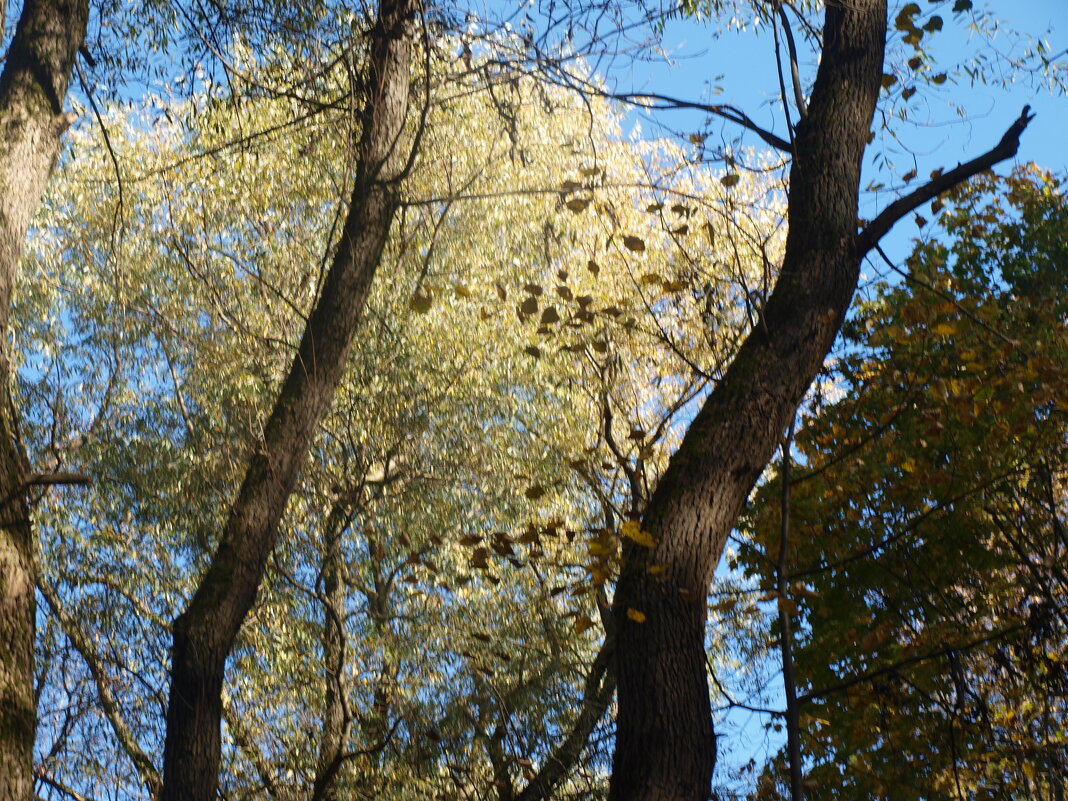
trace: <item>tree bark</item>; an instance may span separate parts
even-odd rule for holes
[[[706,595],[728,535],[750,491],[777,446],[785,426],[827,355],[856,288],[860,261],[857,246],[859,185],[861,164],[880,87],[886,31],[886,0],[827,0],[823,33],[823,52],[806,117],[797,126],[788,202],[789,230],[781,274],[758,323],[695,418],[651,499],[642,525],[660,541],[652,551],[627,542],[615,600],[618,635],[619,710],[611,792],[612,801],[702,801],[708,797],[716,754],[705,665]],[[645,614],[641,624],[627,616],[629,608]],[[647,571],[653,564],[667,567],[656,576]]]
[[[322,641],[324,669],[326,684],[318,760],[311,796],[312,801],[337,801],[339,796],[338,779],[348,745],[351,720],[347,700],[349,688],[344,678],[346,658],[346,636],[344,625],[346,612],[347,590],[344,572],[343,536],[350,516],[348,504],[338,501],[332,508],[325,526],[321,570],[323,585],[320,597],[324,614]]]
[[[705,668],[706,594],[728,536],[751,490],[832,345],[856,288],[862,258],[896,222],[922,203],[1017,153],[1020,136],[1032,118],[1027,106],[991,151],[945,172],[887,207],[864,231],[858,231],[858,205],[861,164],[880,87],[886,34],[886,0],[827,0],[822,55],[807,114],[796,129],[788,201],[789,229],[781,274],[758,323],[695,418],[649,502],[642,526],[660,541],[652,551],[627,541],[614,603],[618,628],[619,714],[610,798],[614,801],[698,801],[708,798],[716,752]],[[626,615],[631,608],[645,615],[642,624]],[[647,568],[663,565],[655,577]]]
[[[404,131],[408,103],[413,32],[418,0],[381,0],[378,18],[370,33],[369,72],[355,184],[342,236],[318,302],[310,317],[298,351],[228,517],[217,552],[186,610],[174,621],[172,667],[164,758],[162,801],[211,801],[215,798],[221,749],[220,725],[225,664],[240,627],[254,601],[269,555],[275,544],[279,523],[316,429],[341,378],[357,324],[398,205],[400,179],[407,161]]]
[[[0,508],[0,800],[27,801],[33,797],[32,756],[36,725],[33,664],[36,608],[32,534],[27,499],[27,467],[18,437],[16,412],[9,392],[12,359],[7,346],[12,295],[27,228],[44,192],[59,153],[61,136],[71,122],[62,109],[77,50],[84,40],[88,15],[88,0],[26,0],[0,76],[0,498],[4,499]]]

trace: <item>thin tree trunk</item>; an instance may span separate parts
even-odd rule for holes
[[[0,800],[27,801],[33,797],[32,756],[36,725],[33,656],[36,608],[32,534],[26,492],[26,464],[18,437],[16,412],[10,394],[12,356],[8,351],[8,329],[13,288],[28,226],[44,192],[59,153],[61,135],[71,123],[63,108],[73,62],[85,36],[88,14],[88,0],[26,0],[0,76],[0,499],[0,641]]]
[[[318,425],[341,378],[357,324],[398,205],[398,183],[408,155],[403,131],[408,107],[412,37],[418,0],[382,0],[371,36],[369,72],[355,185],[342,237],[320,297],[306,327],[300,347],[232,507],[217,552],[186,610],[174,623],[171,684],[164,755],[163,801],[212,801],[215,797],[220,756],[221,693],[226,661],[242,623],[254,601],[269,556],[275,544],[279,523]]]
[[[558,744],[547,756],[543,765],[522,791],[515,796],[516,801],[547,801],[553,797],[560,784],[573,772],[597,725],[604,716],[614,694],[616,685],[614,670],[614,634],[609,631],[587,674],[577,716],[572,726]]]
[[[790,422],[787,434],[782,444],[780,524],[780,540],[776,571],[778,617],[780,629],[780,645],[786,713],[787,749],[789,773],[790,801],[802,801],[802,769],[800,743],[799,707],[793,661],[793,641],[788,569],[790,524],[791,450],[794,438],[796,419],[796,414]]]
[[[346,504],[339,502],[330,511],[324,533],[324,551],[321,564],[323,587],[321,599],[324,611],[322,638],[323,656],[326,687],[318,763],[312,789],[311,801],[335,801],[338,797],[338,778],[348,743],[351,718],[347,701],[348,687],[344,679],[346,640],[344,625],[346,612],[347,590],[344,573],[342,540],[350,515]]]

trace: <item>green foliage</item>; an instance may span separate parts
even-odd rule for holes
[[[888,286],[862,308],[851,326],[846,349],[821,391],[823,400],[797,437],[801,468],[792,483],[790,574],[800,625],[795,664],[803,685],[802,728],[809,798],[1055,798],[1063,791],[1068,681],[1064,527],[1068,501],[1065,466],[1068,340],[1065,327],[1068,206],[1061,183],[1033,167],[1003,179],[986,176],[948,197],[940,221],[946,237],[919,244],[908,262],[908,281]],[[775,553],[779,527],[777,479],[762,490],[749,520],[764,551]],[[766,585],[773,583],[766,561],[751,555],[744,563]],[[763,790],[772,793],[773,774]]]

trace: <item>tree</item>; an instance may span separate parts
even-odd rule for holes
[[[188,606],[173,624],[172,674],[161,795],[162,801],[207,801],[215,796],[221,747],[222,689],[226,662],[241,625],[251,607],[276,540],[279,523],[316,430],[336,388],[399,201],[398,185],[410,158],[403,131],[407,117],[416,3],[383,1],[371,29],[367,91],[356,152],[356,178],[340,241],[287,377],[251,459],[211,563]]]
[[[350,210],[320,304],[308,323],[307,336],[264,434],[262,451],[253,459],[218,555],[189,612],[175,624],[174,679],[161,798],[211,797],[216,782],[222,674],[229,649],[254,596],[284,508],[315,427],[329,403],[396,207],[396,184],[409,158],[400,136],[406,117],[415,5],[386,3],[379,9],[371,36],[366,107],[357,152],[358,166]],[[4,171],[2,325],[5,331],[15,270],[27,226],[59,152],[58,137],[70,123],[62,108],[70,72],[85,34],[88,12],[86,3],[26,3],[9,51],[0,84],[8,131]],[[4,554],[4,640],[15,644],[2,660],[5,732],[0,754],[13,799],[30,796],[33,721],[32,660],[34,608],[32,539],[24,493],[33,480],[26,478],[16,433],[14,410],[7,404],[3,413],[5,515],[12,517],[0,549]]]
[[[735,204],[764,196],[765,186],[748,176],[729,188],[670,143],[628,144],[603,101],[588,104],[527,79],[489,95],[481,71],[468,73],[444,43],[431,54],[441,99],[430,106],[420,152],[401,188],[402,206],[342,380],[289,505],[250,617],[234,644],[223,692],[221,789],[229,796],[376,793],[442,795],[480,788],[533,801],[567,789],[603,788],[601,719],[612,697],[611,638],[602,643],[598,604],[619,543],[618,524],[662,468],[678,431],[677,416],[706,383],[690,362],[712,370],[747,318],[726,299],[761,281],[761,254],[777,247],[776,211],[751,220],[734,214]],[[123,238],[106,251],[117,195],[108,145],[79,131],[42,217],[26,269],[37,280],[21,295],[19,348],[26,369],[21,389],[32,453],[94,474],[94,492],[41,501],[42,587],[51,615],[42,656],[42,777],[85,794],[119,776],[126,793],[154,793],[160,782],[157,765],[171,610],[189,594],[212,554],[226,502],[312,304],[320,267],[305,254],[325,251],[338,197],[320,176],[345,158],[346,130],[330,121],[286,127],[300,101],[236,104],[226,94],[175,106],[152,125],[122,123],[146,114],[137,107],[116,108],[103,120],[127,179]],[[276,65],[257,64],[238,48],[231,56],[248,82],[266,83]],[[248,128],[285,133],[234,146]],[[704,222],[721,221],[713,242]],[[731,263],[730,276],[706,265]]]
[[[28,487],[50,479],[28,475],[18,436],[17,414],[9,395],[12,355],[8,350],[6,333],[25,235],[59,153],[61,136],[72,121],[63,108],[67,87],[76,54],[87,31],[88,3],[79,0],[29,1],[24,4],[0,74],[0,130],[4,131],[0,152],[0,332],[5,332],[0,350],[0,502],[0,769],[0,796],[18,801],[32,797],[32,757],[36,720],[33,680],[33,654],[36,610],[33,543],[27,494]]]
[[[618,630],[619,709],[611,797],[615,799],[705,799],[716,757],[704,656],[707,590],[726,541],[752,488],[779,443],[781,435],[827,355],[853,297],[862,260],[893,224],[919,205],[1016,153],[1020,135],[1032,118],[1026,108],[993,150],[944,173],[892,204],[862,228],[858,218],[860,170],[883,77],[883,56],[887,38],[886,0],[858,2],[828,2],[825,6],[821,57],[809,99],[789,143],[792,158],[788,202],[789,231],[778,281],[755,326],[695,418],[651,498],[641,524],[657,544],[653,549],[627,543],[614,601]]]
[[[680,350],[675,332],[718,357],[717,333],[660,324],[693,313],[708,325],[733,317],[682,269],[638,274],[634,283],[652,290],[640,296],[664,344],[692,370],[683,382],[657,384],[661,393],[653,404],[632,403],[618,388],[618,374],[633,367],[619,352],[639,324],[620,304],[591,309],[595,296],[573,292],[565,265],[557,266],[559,303],[547,304],[543,282],[523,284],[516,316],[536,329],[524,351],[543,370],[584,360],[594,374],[595,443],[570,462],[566,481],[532,469],[524,499],[552,503],[555,485],[586,484],[604,523],[591,532],[588,596],[574,625],[581,636],[614,566],[615,551],[623,542],[624,564],[609,620],[619,624],[620,717],[613,792],[618,797],[704,797],[715,759],[705,674],[705,593],[728,531],[837,333],[855,289],[860,260],[898,219],[974,173],[1014,154],[1029,115],[1026,109],[996,148],[900,199],[858,233],[859,174],[880,86],[887,31],[885,0],[829,3],[826,8],[823,53],[809,102],[795,85],[800,122],[787,139],[762,131],[762,138],[792,156],[788,237],[775,290],[765,302],[744,288],[740,295],[752,328],[726,373],[704,372]],[[346,37],[335,62],[350,71],[346,94],[319,98],[314,91],[328,81],[329,68],[277,83],[243,82],[249,95],[274,94],[320,112],[349,102],[362,106],[353,147],[355,170],[340,246],[327,245],[328,264],[309,319],[292,323],[304,332],[297,353],[258,354],[264,386],[229,394],[225,416],[241,414],[240,400],[255,395],[270,411],[262,433],[253,414],[251,453],[218,457],[225,479],[243,487],[225,517],[177,539],[186,579],[206,567],[187,610],[173,625],[173,665],[162,781],[128,743],[102,680],[96,680],[109,723],[148,787],[161,780],[161,798],[213,796],[219,769],[226,664],[264,578],[299,474],[340,381],[368,292],[401,201],[400,183],[415,162],[426,119],[408,120],[408,95],[413,85],[431,93],[431,70],[413,68],[414,37],[422,32],[424,60],[431,61],[430,37],[456,23],[415,4],[388,0],[369,18],[347,17],[341,25],[370,27],[369,37]],[[601,167],[590,163],[556,190],[569,213],[597,212],[603,227],[586,267],[596,276],[600,252],[624,264],[639,263],[651,240],[620,224],[618,210],[599,200]],[[512,767],[500,758],[506,740],[490,722],[509,719],[510,711],[472,675],[475,728],[503,797],[511,792]],[[494,62],[481,66],[503,120],[512,118],[516,75]],[[325,547],[316,566],[324,575],[324,619],[342,591],[333,547]],[[690,232],[684,219],[670,219],[654,193],[649,213],[659,215],[656,236],[678,242]],[[662,477],[659,466],[679,431],[679,412],[698,402],[702,407]],[[315,792],[329,784],[335,726],[317,752]],[[386,483],[394,468],[388,449],[378,471],[358,453],[360,483]],[[558,352],[546,359],[541,344],[569,324],[583,332]],[[607,702],[610,660],[598,657],[593,709]],[[418,282],[411,310],[429,312],[442,288]],[[472,40],[468,26],[452,57],[471,68],[482,40]],[[759,269],[769,281],[779,260],[763,246],[776,237],[758,235]],[[923,37],[909,3],[896,20],[909,40]],[[213,31],[192,31],[221,62],[229,56]],[[181,505],[172,498],[170,509],[152,499],[146,516],[158,520]],[[490,564],[488,540],[470,553],[476,570]],[[509,40],[515,52],[526,53],[534,39],[524,32]],[[322,648],[334,660],[338,631],[326,628]],[[632,375],[649,376],[655,357],[645,352]],[[503,558],[515,544],[506,533],[492,543]],[[317,508],[327,542],[340,530]],[[331,483],[321,482],[319,499],[340,500]],[[556,231],[545,228],[544,249],[550,263]],[[427,554],[405,546],[405,558],[422,566]],[[257,17],[274,6],[254,4],[236,10]],[[33,611],[23,603],[20,630],[24,636]],[[366,731],[382,732],[382,715],[374,713]],[[518,681],[510,688],[518,698],[534,684]],[[530,537],[561,529],[544,521]],[[426,204],[447,209],[448,197],[436,197]],[[239,77],[240,65],[226,63],[225,75]],[[616,426],[626,420],[627,442],[621,443]],[[234,749],[244,749],[243,738],[234,726]],[[185,424],[194,417],[174,398]],[[704,398],[710,375],[717,379],[716,390]],[[708,250],[715,250],[715,230],[708,226]],[[277,369],[288,376],[276,396]],[[225,29],[238,18],[219,11]],[[421,256],[430,263],[434,234]],[[11,485],[20,496],[26,488],[21,478]],[[752,130],[748,117],[727,113]],[[170,369],[175,386],[185,377]],[[268,283],[262,293],[279,299]],[[502,308],[509,292],[498,288]],[[741,180],[730,173],[725,188]]]
[[[1065,426],[1061,398],[1065,396],[1064,268],[1063,230],[1068,218],[1061,182],[1030,165],[1003,179],[984,174],[948,196],[939,218],[940,235],[917,243],[902,283],[882,287],[847,326],[847,348],[832,379],[837,400],[818,410],[798,436],[803,467],[793,481],[790,517],[799,541],[813,545],[792,553],[790,600],[802,622],[797,658],[804,681],[809,797],[935,798],[1058,797],[1064,791],[1065,742],[1056,722],[1062,720],[1065,640],[1063,549]],[[778,481],[763,489],[751,512],[758,544],[778,536]],[[768,583],[763,557],[746,554],[747,567]]]

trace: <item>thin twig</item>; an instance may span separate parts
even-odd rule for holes
[[[786,436],[782,442],[781,493],[781,518],[779,551],[777,567],[777,602],[784,691],[786,706],[786,722],[790,777],[790,801],[802,801],[799,714],[797,691],[793,668],[792,632],[788,599],[788,573],[787,568],[789,524],[791,450],[796,424],[796,411],[790,421]]]

